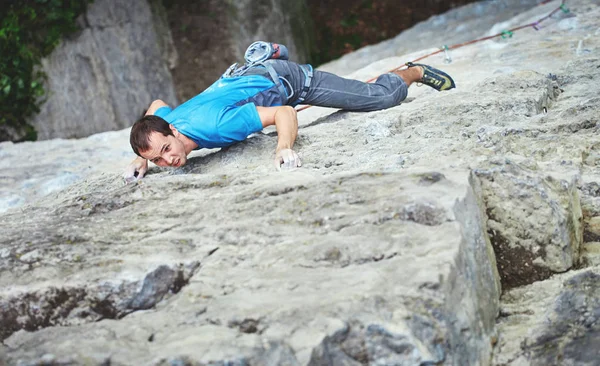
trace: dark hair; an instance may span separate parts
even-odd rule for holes
[[[152,132],[158,132],[163,134],[164,136],[173,135],[172,131],[170,128],[169,123],[162,118],[154,115],[149,115],[143,117],[133,124],[130,134],[130,143],[133,150],[140,157],[140,151],[147,151],[150,147],[149,137]]]

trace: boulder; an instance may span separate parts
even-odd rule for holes
[[[77,140],[52,140],[24,144],[0,143],[1,197],[6,210],[0,217],[0,290],[3,304],[17,312],[15,325],[0,349],[8,363],[173,364],[415,364],[470,365],[519,364],[520,345],[549,345],[550,355],[540,354],[540,363],[564,356],[572,363],[576,340],[567,330],[564,338],[543,326],[543,319],[584,317],[572,322],[585,341],[595,341],[589,310],[577,305],[574,315],[553,303],[594,304],[593,277],[567,284],[571,277],[595,268],[595,218],[600,216],[600,178],[597,171],[600,60],[597,56],[600,8],[596,2],[584,0],[570,4],[571,15],[553,15],[540,31],[524,29],[511,38],[486,41],[455,50],[453,62],[444,66],[442,57],[425,61],[453,75],[458,87],[446,93],[411,86],[408,99],[398,107],[364,114],[315,108],[299,113],[299,135],[294,149],[302,155],[303,167],[291,172],[273,171],[273,151],[278,140],[272,127],[226,149],[194,151],[183,168],[165,169],[152,166],[146,178],[126,186],[120,176],[131,155],[127,145],[128,130],[100,134]],[[492,225],[506,234],[508,248],[531,245],[525,231],[549,245],[549,253],[533,252],[532,263],[568,272],[507,291],[528,290],[528,296],[505,297],[500,324],[494,327],[500,289],[489,232]],[[415,57],[415,53],[377,61],[351,75],[366,80]],[[525,12],[494,29],[538,19],[559,5],[556,0]],[[514,332],[502,322],[511,314],[528,316],[531,311],[541,311]],[[577,261],[576,215],[581,204],[583,236]],[[518,257],[501,263],[513,273],[525,270]],[[42,328],[29,330],[23,324],[38,314]],[[107,299],[103,307],[90,307],[92,299]],[[568,319],[553,323],[562,331]],[[519,208],[518,215],[508,216],[511,207]],[[559,277],[561,285],[544,286]],[[573,291],[561,298],[561,290]]]
[[[0,268],[13,270],[11,276],[2,276],[1,324],[10,362],[38,362],[48,353],[61,360],[93,359],[152,364],[184,356],[192,363],[213,362],[279,363],[319,365],[346,364],[412,364],[419,363],[470,364],[485,363],[489,357],[500,289],[491,247],[487,238],[479,188],[468,172],[417,171],[410,173],[365,173],[338,175],[324,179],[293,173],[272,183],[248,182],[244,173],[230,176],[167,177],[116,189],[106,185],[102,194],[96,189],[76,196],[60,195],[67,203],[48,215],[48,208],[32,208],[16,215],[3,229],[2,247],[11,250]],[[162,200],[164,190],[177,187],[176,193]],[[144,273],[155,262],[172,263]],[[33,250],[40,254],[25,261],[24,257]],[[187,263],[187,269],[172,269],[178,263]]]
[[[503,285],[508,288],[524,285],[547,278],[554,273],[565,272],[578,263],[579,255],[583,232],[582,216],[575,176],[570,180],[561,180],[539,172],[535,166],[530,168],[507,159],[503,161],[495,161],[488,170],[480,168],[475,171],[481,181],[488,220],[488,233],[494,248]]]
[[[233,62],[244,63],[243,56],[248,46],[255,41],[260,40],[284,44],[288,48],[290,59],[300,63],[307,62],[311,48],[313,30],[309,13],[305,1],[263,0],[221,1],[216,0],[193,2],[182,0],[168,1],[166,13],[174,43],[179,56],[178,61],[172,72],[179,100],[184,101],[198,94],[214,82]]]
[[[63,40],[50,55],[42,60],[42,68],[48,77],[45,87],[47,94],[46,102],[41,105],[40,112],[30,122],[36,130],[40,139],[85,137],[98,132],[122,129],[131,126],[135,120],[141,116],[152,100],[160,98],[172,104],[177,102],[174,86],[168,64],[173,48],[169,47],[170,37],[163,37],[166,28],[163,17],[153,15],[147,0],[97,0],[90,4],[86,13],[80,17],[81,31],[68,39]]]
[[[588,366],[597,365],[600,358],[600,350],[597,346],[600,341],[600,268],[596,266],[591,268],[555,276],[549,279],[509,291],[503,295],[500,317],[498,322],[499,342],[495,352],[494,365],[575,365]]]
[[[480,1],[452,9],[442,14],[435,15],[428,19],[417,24],[394,37],[376,44],[367,46],[320,66],[325,71],[335,72],[341,70],[348,74],[377,61],[383,58],[405,55],[414,52],[424,53],[435,51],[433,48],[456,44],[472,40],[482,36],[480,29],[488,28],[492,25],[510,22],[512,18],[530,9],[538,4],[540,0],[504,0],[502,1]],[[500,29],[495,32],[486,30],[490,34],[497,34],[504,29]],[[452,51],[449,58],[452,58]]]

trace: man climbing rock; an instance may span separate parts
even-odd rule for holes
[[[239,68],[235,64],[218,80],[202,93],[173,109],[159,99],[152,102],[145,116],[136,122],[131,129],[130,142],[134,151],[138,156],[129,166],[123,176],[127,181],[144,176],[148,168],[148,160],[162,167],[168,166],[177,167],[184,165],[190,152],[197,149],[225,147],[240,141],[268,126],[275,125],[278,135],[275,163],[277,169],[289,169],[300,167],[302,163],[293,148],[298,129],[298,124],[295,105],[300,104],[338,108],[351,111],[371,111],[384,109],[399,105],[407,97],[408,87],[416,81],[440,91],[452,89],[455,85],[451,77],[444,72],[427,65],[407,63],[408,68],[381,75],[373,84],[344,78],[329,73],[315,70],[309,65],[301,65],[287,60],[287,51],[284,46],[256,41],[246,52],[246,64]]]

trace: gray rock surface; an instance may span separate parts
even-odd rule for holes
[[[57,357],[96,355],[121,364],[133,358],[145,364],[167,357],[178,356],[178,351],[164,343],[167,338],[196,344],[185,353],[197,362],[225,361],[235,357],[246,361],[269,357],[267,350],[242,347],[233,353],[224,350],[242,334],[250,344],[272,342],[283,350],[292,347],[291,359],[310,365],[335,364],[336,357],[377,364],[411,364],[423,362],[473,365],[488,358],[499,293],[491,247],[485,236],[485,222],[467,171],[446,175],[436,172],[406,174],[359,173],[322,179],[297,172],[270,183],[248,181],[243,172],[229,176],[166,177],[98,194],[93,190],[73,200],[49,217],[40,214],[50,208],[39,206],[15,215],[5,226],[2,246],[12,252],[3,262],[2,289],[2,329],[14,332],[16,327],[37,332],[18,331],[4,342],[17,353],[9,353],[9,362],[37,359],[50,351]],[[73,332],[94,332],[98,329],[117,331],[117,340],[145,332],[162,346],[147,350],[148,340],[133,341],[129,350],[116,351],[120,344],[101,334],[71,350]],[[179,263],[205,257],[197,274],[188,281],[189,274],[162,265],[147,274],[133,295],[133,284],[122,277],[140,278],[139,269],[148,266],[152,256],[164,263]],[[34,293],[26,289],[34,278],[56,277],[60,272],[63,283],[58,289],[48,283]],[[189,334],[203,329],[224,332],[222,339],[191,340]],[[20,243],[26,242],[39,253],[25,261]],[[177,197],[160,200],[164,190],[177,185]],[[133,310],[156,309],[123,317],[123,308]],[[120,331],[100,319],[120,319]],[[177,297],[160,304],[164,294],[180,292]],[[190,195],[204,206],[193,208]],[[155,200],[161,201],[161,211],[152,207]],[[104,284],[95,288],[83,285],[90,282]]]
[[[596,234],[600,207],[597,135],[599,108],[597,89],[600,78],[599,5],[593,0],[570,1],[571,14],[556,14],[540,31],[524,30],[512,37],[479,43],[453,52],[454,62],[444,66],[442,57],[426,61],[450,72],[459,88],[445,93],[411,86],[409,99],[401,106],[371,113],[350,113],[315,107],[299,114],[300,130],[296,148],[303,156],[303,168],[285,174],[271,171],[276,135],[271,128],[225,150],[194,152],[185,167],[169,170],[152,167],[148,177],[125,187],[119,174],[127,162],[127,130],[102,134],[79,140],[55,140],[26,144],[0,144],[3,202],[10,207],[0,218],[0,285],[3,310],[31,299],[50,321],[37,331],[23,327],[37,313],[25,312],[0,349],[9,364],[37,362],[108,364],[207,364],[266,365],[270,364],[497,365],[543,364],[562,355],[573,364],[587,364],[593,355],[577,348],[596,340],[594,276],[576,277],[597,267],[559,275],[508,291],[501,301],[503,309],[535,309],[535,314],[514,331],[506,310],[494,328],[500,290],[486,212],[503,212],[502,229],[510,233],[524,223],[531,238],[541,238],[572,255],[570,260],[559,256],[534,258],[548,266],[560,257],[565,271],[599,262]],[[351,75],[364,80],[415,57],[416,53],[376,61]],[[117,308],[136,298],[135,311],[109,319],[90,307],[91,299],[107,298]],[[559,5],[556,1],[532,9],[500,25],[504,28],[536,20]],[[583,240],[573,240],[568,222],[577,212],[578,196],[582,214]],[[563,337],[544,325],[541,312],[556,320],[558,328],[577,325]],[[545,354],[538,347],[523,359],[521,345],[549,344]],[[507,236],[514,247],[529,239],[521,235]],[[541,205],[534,211],[522,209],[525,201]],[[61,290],[74,294],[59,304]],[[572,312],[558,302],[577,304]],[[45,183],[52,182],[53,191],[44,193]],[[532,289],[526,296],[509,295]],[[179,270],[187,280],[179,283]]]
[[[598,346],[600,339],[600,268],[595,267],[562,275],[518,289],[514,289],[503,295],[503,302],[499,323],[499,344],[495,352],[494,363],[498,365],[563,365],[596,366],[600,359],[600,350]]]
[[[542,2],[538,0],[504,0],[500,1],[481,1],[466,5],[432,17],[399,34],[395,37],[373,45],[367,46],[321,66],[320,70],[338,72],[342,70],[346,73],[350,73],[386,57],[400,56],[414,52],[420,52],[424,54],[432,51],[431,48],[437,48],[470,41],[487,35],[496,34],[507,28],[503,22],[508,22],[512,18]],[[497,25],[486,34],[482,34],[481,30],[489,27],[491,25]]]
[[[93,286],[75,286],[49,287],[22,295],[14,296],[9,296],[0,295],[0,323],[2,327],[0,331],[0,338],[4,338],[21,329],[32,331],[51,326],[60,325],[64,326],[97,321],[104,319],[119,319],[135,310],[143,310],[151,308],[170,294],[177,294],[199,267],[199,262],[192,262],[185,266],[176,266],[172,268],[163,264],[149,273],[141,281],[123,281],[117,284],[105,283]],[[13,256],[22,264],[37,266],[43,262],[43,258],[25,258],[30,252],[24,255],[17,253]],[[84,263],[83,257],[77,255],[71,259],[71,263]],[[99,266],[106,265],[102,261]]]
[[[238,60],[243,60],[244,52],[251,43],[257,40],[263,40],[285,44],[293,60],[302,63],[307,61],[310,50],[311,24],[307,6],[304,1],[266,0],[243,0],[230,3],[232,15],[230,19],[231,34],[235,52]]]
[[[535,165],[529,168],[512,161],[495,161],[488,169],[477,169],[476,173],[482,182],[488,219],[488,232],[496,253],[499,271],[506,288],[524,285],[547,278],[554,273],[564,272],[576,265],[578,261],[583,231],[580,201],[576,183],[577,175],[570,180],[558,179],[540,174]],[[514,220],[515,215],[521,220]]]
[[[85,137],[98,132],[122,129],[130,126],[148,106],[151,101],[160,97],[171,104],[177,102],[168,63],[173,49],[169,47],[170,37],[157,36],[156,29],[165,34],[164,18],[152,14],[151,8],[146,0],[95,0],[88,8],[87,13],[81,17],[82,32],[61,42],[48,58],[42,59],[42,69],[47,75],[47,100],[41,107],[40,113],[30,121],[38,133],[38,139]]]
[[[256,40],[261,40],[284,44],[288,48],[290,59],[299,62],[306,62],[310,51],[313,31],[307,6],[304,0],[287,1],[283,0],[245,0],[231,1],[209,0],[194,2],[182,0],[168,1],[167,14],[175,46],[180,57],[172,72],[179,100],[183,101],[193,97],[213,83],[234,62],[243,62],[243,56],[248,46]]]
[[[5,212],[11,208],[21,206],[27,202],[32,202],[42,197],[52,195],[77,182],[82,181],[96,173],[103,172],[116,172],[115,165],[124,166],[133,158],[126,131],[98,133],[87,138],[76,140],[57,139],[37,142],[28,142],[15,144],[11,142],[0,143],[0,212]]]

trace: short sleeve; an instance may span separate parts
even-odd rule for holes
[[[241,106],[228,109],[224,113],[217,126],[217,129],[220,140],[226,143],[232,143],[245,140],[250,134],[263,130],[263,127],[256,106],[252,103],[248,103]]]
[[[155,115],[164,119],[172,110],[169,106],[162,106],[155,111],[154,115]]]

